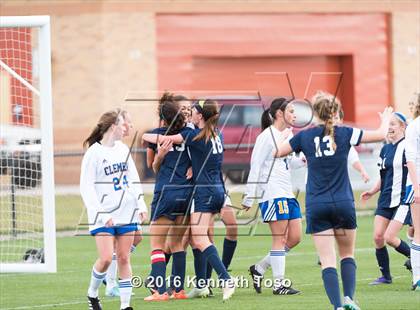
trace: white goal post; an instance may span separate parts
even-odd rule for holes
[[[56,249],[53,140],[52,111],[50,16],[0,16],[0,71],[0,89],[1,117],[0,124],[3,131],[0,141],[5,141],[7,135],[16,137],[20,135],[19,142],[14,145],[2,145],[2,155],[0,193],[0,272],[57,272]],[[43,253],[43,260],[29,259],[33,249]],[[39,138],[30,139],[35,133],[39,132]],[[19,48],[24,45],[26,46],[24,51]],[[28,63],[24,64],[23,57]],[[10,94],[4,94],[10,90]]]

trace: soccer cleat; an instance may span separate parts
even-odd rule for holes
[[[413,284],[412,289],[413,291],[417,291],[420,292],[420,280],[415,284]]]
[[[105,293],[106,296],[111,297],[118,297],[120,296],[120,292],[118,286],[113,286],[115,287],[109,288],[107,286]]]
[[[279,286],[281,287],[275,288],[273,290],[273,294],[276,295],[291,295],[300,294],[300,291],[296,290],[291,287]]]
[[[174,291],[172,295],[169,297],[172,299],[187,299],[188,297],[186,293],[185,294],[185,290],[182,290],[178,292]]]
[[[88,300],[89,310],[102,310],[102,307],[100,301],[98,297],[95,298],[87,296]]]
[[[234,293],[235,291],[235,284],[234,279],[228,279],[230,280],[226,280],[225,283],[224,287],[222,288],[223,298],[223,302],[224,302],[230,299]]]
[[[175,293],[175,289],[171,287],[170,286],[167,290],[168,296],[170,297]]]
[[[152,301],[150,302],[158,301],[167,301],[169,300],[169,296],[166,292],[162,294],[160,294],[157,292],[155,292],[155,293],[145,298],[144,297],[144,301]]]
[[[188,299],[195,298],[200,298],[198,297],[204,298],[208,297],[209,293],[209,289],[207,287],[201,288],[194,287],[187,295]]]
[[[133,308],[131,307],[127,307],[123,309],[120,310],[133,310]]]
[[[360,310],[360,308],[350,297],[346,296],[344,298],[343,305],[344,303],[343,308],[346,310]]]
[[[262,291],[261,286],[262,288],[262,283],[263,275],[256,270],[255,265],[253,265],[249,267],[249,271],[252,278],[253,284],[255,291],[259,294],[261,294]]]
[[[409,259],[411,258],[407,259],[405,263],[404,264],[404,265],[408,271],[409,270],[411,273],[412,271],[411,259]]]
[[[145,288],[147,288],[149,290],[152,295],[157,292],[157,291],[156,287],[151,285],[151,284],[149,283],[153,281],[149,278],[151,277],[147,277],[144,283],[145,284]]]
[[[209,286],[208,285],[209,293],[208,297],[214,297],[215,296],[211,287]]]
[[[392,279],[388,279],[382,276],[378,278],[377,279],[370,283],[368,284],[371,285],[375,285],[390,284],[392,283]]]

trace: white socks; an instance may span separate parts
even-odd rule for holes
[[[270,254],[267,254],[264,258],[257,263],[255,265],[256,270],[261,274],[264,275],[264,274],[269,267],[270,265]]]
[[[112,261],[106,273],[106,285],[108,290],[109,290],[117,286],[117,272],[118,268],[117,263],[117,258],[115,253],[113,253],[112,260]]]
[[[274,283],[274,288],[276,288],[280,285],[280,281],[278,280],[282,280],[284,279],[285,271],[285,260],[286,254],[285,250],[271,250],[270,253],[270,260],[272,268],[273,276],[275,282]]]
[[[419,280],[420,282],[420,245],[413,241],[411,245],[410,255],[411,259],[412,270],[413,276],[413,284],[416,284]]]
[[[122,309],[126,308],[130,306],[130,302],[132,291],[131,277],[127,279],[119,280],[119,289],[120,293],[121,309]]]
[[[90,284],[88,289],[88,293],[87,293],[89,297],[93,297],[94,298],[98,297],[98,289],[106,275],[106,272],[101,273],[96,270],[94,266],[92,270],[92,271]]]

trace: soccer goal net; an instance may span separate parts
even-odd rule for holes
[[[0,272],[56,272],[55,215],[54,195],[52,121],[51,72],[50,16],[0,16],[0,188]]]

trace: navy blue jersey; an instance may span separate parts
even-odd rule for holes
[[[349,150],[352,145],[358,145],[362,137],[363,133],[360,129],[334,126],[335,130],[334,138],[336,145],[336,150],[333,149],[332,141],[329,135],[324,136],[325,126],[317,126],[302,131],[292,138],[289,142],[294,152],[298,153],[302,151],[306,155],[308,170],[308,176],[306,188],[306,205],[311,205],[323,203],[333,203],[348,200],[354,200],[353,193],[349,180],[347,163]]]
[[[207,143],[206,143],[205,139],[195,140],[194,139],[201,131],[201,129],[197,128],[192,130],[189,132],[186,131],[180,132],[184,139],[185,143],[189,150],[191,158],[194,184],[199,186],[199,189],[203,185],[223,185],[222,173],[223,151],[224,153],[223,138],[221,134],[214,138],[209,139]]]
[[[167,153],[162,162],[156,177],[155,192],[160,192],[165,187],[165,191],[178,188],[172,185],[188,185],[192,184],[191,180],[187,180],[186,175],[188,169],[191,165],[191,161],[184,142],[180,145],[173,145],[173,148]],[[162,128],[157,128],[151,131],[151,133],[163,135],[167,133],[167,128],[161,127]],[[185,126],[179,133],[187,135],[193,130]],[[148,147],[152,149],[156,152],[157,150],[157,145],[150,142]]]
[[[391,208],[396,207],[403,203],[405,195],[408,170],[406,166],[405,147],[405,140],[404,138],[394,144],[390,143],[383,146],[381,150],[378,165],[380,169],[381,185],[381,190],[378,202],[378,208]]]

